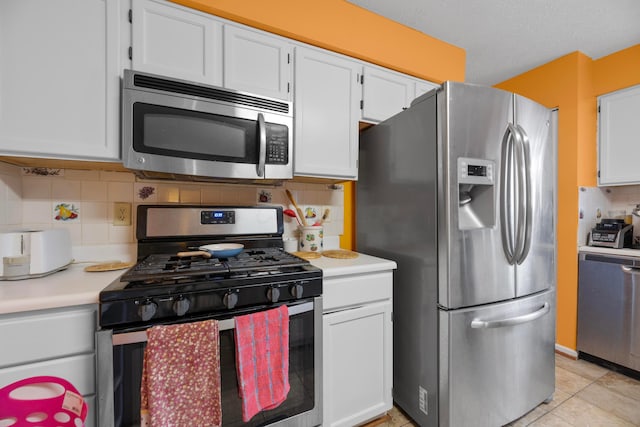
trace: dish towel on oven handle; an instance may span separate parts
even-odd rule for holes
[[[275,408],[286,400],[290,388],[289,381],[289,317],[287,305],[283,305],[278,308],[235,317],[236,370],[240,397],[242,401],[242,417],[244,422],[248,422],[254,415],[261,411]]]
[[[150,327],[147,331],[147,345],[144,352],[143,370],[141,385],[141,426],[161,427],[172,426],[220,426],[222,422],[221,407],[220,357],[219,342],[219,329],[217,320]]]

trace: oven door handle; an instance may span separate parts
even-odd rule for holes
[[[112,343],[114,346],[132,344],[146,342],[147,340],[147,336],[146,329],[139,331],[115,334],[112,335]],[[311,311],[314,309],[314,302],[308,302],[302,304],[294,305],[288,307],[289,317],[295,316],[295,315]],[[235,329],[235,322],[234,318],[219,320],[218,326],[220,331],[230,330]]]

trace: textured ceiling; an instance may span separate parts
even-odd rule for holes
[[[579,51],[594,59],[640,43],[640,0],[398,0],[349,0],[351,3],[464,49],[466,53],[466,82],[494,85],[540,65],[575,51]]]

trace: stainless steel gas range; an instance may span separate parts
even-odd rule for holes
[[[134,426],[140,424],[140,388],[144,351],[148,329],[154,326],[214,319],[219,321],[222,426],[315,426],[321,424],[322,332],[322,271],[305,260],[283,251],[283,226],[282,207],[250,207],[141,205],[137,210],[138,263],[100,293],[100,305],[98,341],[99,420],[101,426]],[[285,304],[289,312],[289,374],[290,390],[284,403],[273,409],[261,412],[248,422],[242,421],[235,362],[234,317],[278,307]],[[206,245],[218,243],[241,243],[245,248],[235,256],[211,256],[205,253],[185,254]]]

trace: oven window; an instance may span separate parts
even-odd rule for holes
[[[140,152],[186,158],[227,162],[256,164],[258,155],[257,142],[258,127],[257,121],[195,111],[135,102],[133,106],[133,144],[135,151]]]
[[[314,406],[314,314],[313,310],[290,317],[289,334],[289,374],[290,390],[286,400],[278,407],[268,411],[260,412],[247,423],[242,422],[241,403],[238,393],[235,359],[234,330],[221,331],[220,336],[221,390],[223,427],[240,426],[256,426],[268,424],[311,410]],[[117,346],[113,347],[114,391],[114,412],[115,426],[121,427],[140,426],[140,386],[145,343],[137,343]]]

